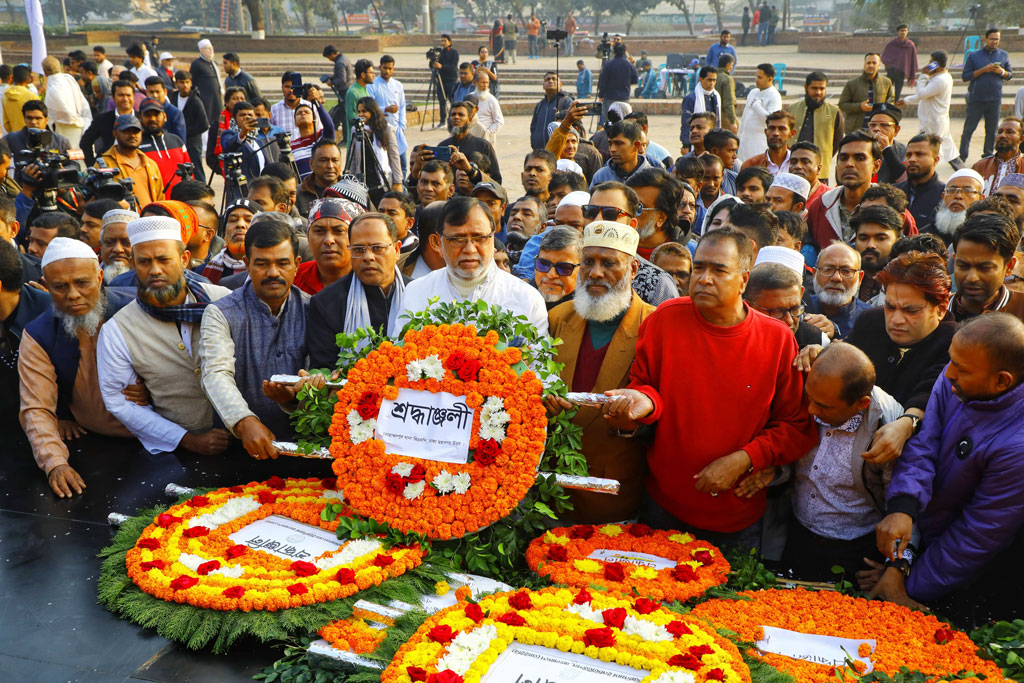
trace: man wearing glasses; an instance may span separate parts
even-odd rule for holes
[[[471,197],[455,197],[446,203],[441,218],[441,230],[429,237],[432,246],[443,255],[446,266],[411,282],[405,293],[405,310],[415,312],[426,310],[435,298],[442,303],[457,301],[481,301],[502,307],[517,315],[523,315],[544,335],[548,330],[547,311],[543,299],[538,291],[518,278],[498,268],[494,262],[494,235],[496,227],[493,217],[481,200]]]
[[[942,194],[942,202],[937,204],[934,225],[922,231],[935,234],[949,246],[956,229],[966,221],[966,211],[970,206],[983,198],[984,179],[978,172],[972,169],[960,169],[952,174],[948,179]]]
[[[556,226],[545,231],[542,236],[538,254],[534,259],[534,281],[549,310],[562,303],[571,300],[577,284],[577,270],[579,266],[581,251],[580,233],[576,229],[566,226]]]
[[[825,331],[831,339],[841,339],[852,330],[856,319],[862,312],[871,308],[869,304],[860,301],[857,295],[865,274],[861,267],[861,258],[858,252],[845,244],[835,243],[820,251],[814,277],[814,293],[808,301],[807,313],[817,316],[824,316],[832,324],[831,331]],[[808,321],[819,326],[820,318],[812,318],[809,314]]]
[[[755,266],[751,271],[747,286],[743,293],[743,299],[754,309],[784,323],[792,330],[801,349],[810,344],[828,345],[829,337],[816,326],[804,320],[805,307],[802,301],[803,290],[801,274],[792,268],[779,262],[765,261]]]

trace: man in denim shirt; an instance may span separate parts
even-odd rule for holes
[[[960,158],[965,161],[968,157],[971,138],[981,118],[985,119],[985,134],[983,150],[983,157],[992,156],[995,132],[998,125],[1003,86],[1003,82],[1012,78],[1012,74],[1008,53],[998,48],[1000,41],[1000,31],[996,28],[990,28],[986,33],[984,47],[968,55],[963,68],[962,80],[969,83],[966,116],[960,144]]]

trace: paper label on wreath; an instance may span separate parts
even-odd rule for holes
[[[337,551],[341,544],[335,533],[278,515],[272,515],[247,525],[228,537],[236,543],[269,553],[286,560],[296,560],[311,561],[327,552]]]
[[[764,625],[764,638],[756,643],[756,647],[763,652],[768,652],[828,666],[846,666],[847,658],[864,663],[867,667],[865,673],[872,672],[873,666],[869,657],[862,657],[857,653],[861,644],[868,643],[873,653],[877,642],[872,639],[859,640],[811,634],[806,634]]]
[[[587,558],[605,562],[621,563],[649,567],[658,570],[673,568],[678,564],[674,561],[658,556],[644,553],[622,550],[596,549]]]
[[[489,670],[481,679],[481,683],[639,683],[651,672],[593,659],[577,654],[516,642],[512,642],[497,658]]]
[[[398,390],[398,398],[394,400],[384,399],[381,404],[374,437],[384,442],[387,452],[415,458],[462,464],[468,463],[469,445],[473,421],[473,410],[467,406],[463,397],[444,392],[433,392],[403,388]]]

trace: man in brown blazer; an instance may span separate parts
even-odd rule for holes
[[[584,228],[582,254],[577,286],[572,300],[558,305],[549,312],[549,334],[564,341],[558,348],[556,362],[564,364],[561,377],[571,391],[598,393],[627,386],[641,324],[656,308],[642,301],[632,289],[631,283],[638,269],[636,254],[639,238],[637,231],[628,225],[607,221],[595,221]],[[642,497],[646,466],[645,443],[623,435],[605,419],[602,408],[581,406],[572,421],[583,428],[582,451],[587,460],[591,476],[611,478],[621,482],[618,496],[581,491],[569,491],[574,509],[564,516],[579,523],[600,523],[635,518]],[[552,397],[545,402],[550,413],[555,413],[576,407],[564,399]]]

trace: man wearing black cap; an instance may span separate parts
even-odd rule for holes
[[[877,182],[895,184],[906,180],[906,170],[903,165],[906,152],[906,145],[895,140],[900,130],[900,122],[902,118],[902,110],[889,102],[877,102],[873,107],[868,120],[868,130],[879,142],[883,151],[882,164],[877,175]]]
[[[155,162],[140,151],[142,132],[141,122],[132,114],[122,114],[117,117],[114,124],[115,144],[100,157],[109,168],[116,168],[120,170],[119,178],[130,178],[133,182],[133,192],[139,207],[164,198],[160,169]]]
[[[503,187],[498,183],[492,182],[480,182],[475,185],[470,194],[470,196],[477,198],[485,204],[492,216],[499,235],[503,232],[503,219],[507,206],[507,193]]]
[[[209,260],[202,269],[202,275],[216,285],[223,279],[235,274],[245,272],[247,268],[243,258],[245,254],[245,236],[254,215],[261,212],[261,207],[253,201],[246,199],[239,199],[226,208],[221,218],[225,243],[224,249]]]
[[[184,140],[176,134],[165,131],[167,120],[164,107],[157,99],[147,98],[140,105],[139,109],[143,131],[139,150],[156,163],[160,170],[162,185],[169,190],[182,179],[176,173],[179,164],[190,163]]]

